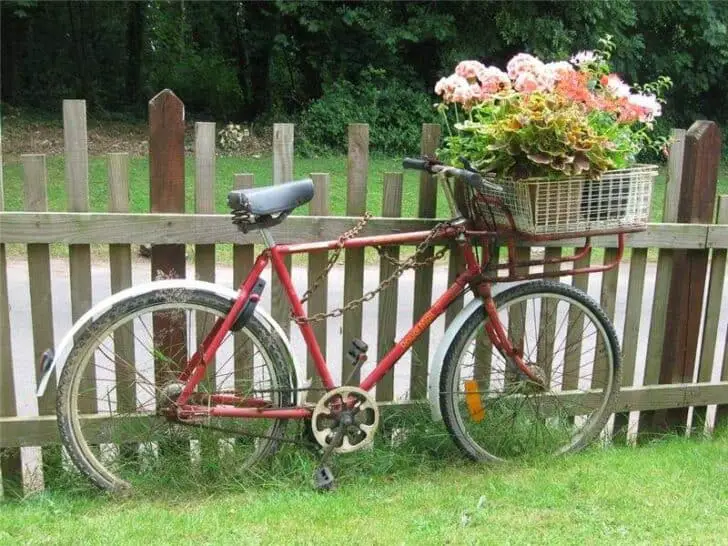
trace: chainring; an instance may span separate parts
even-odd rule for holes
[[[324,448],[330,448],[335,453],[349,453],[363,448],[371,444],[379,424],[379,410],[375,401],[368,392],[356,387],[343,386],[328,392],[319,400],[313,412],[311,420],[311,430],[316,441]]]

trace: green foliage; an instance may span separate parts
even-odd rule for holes
[[[372,152],[393,155],[413,153],[419,145],[422,123],[434,120],[434,114],[431,104],[432,100],[428,94],[414,89],[395,79],[387,78],[383,72],[368,70],[359,85],[346,81],[336,82],[326,88],[322,97],[310,104],[302,116],[298,149],[303,153],[320,153],[328,151],[346,151],[347,125],[351,123],[368,123],[370,127],[370,144]]]

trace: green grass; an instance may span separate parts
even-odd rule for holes
[[[256,186],[272,184],[272,161],[270,157],[253,158],[219,157],[216,162],[216,209],[218,213],[227,213],[226,194],[232,187],[233,176],[237,173],[254,173]],[[297,158],[294,163],[294,178],[308,177],[312,172],[324,172],[331,174],[330,199],[330,214],[335,215],[346,215],[346,189],[347,159],[344,155],[326,158]],[[401,172],[401,158],[374,157],[370,159],[367,193],[367,209],[376,215],[381,212],[382,200],[383,176],[385,172]],[[144,157],[132,157],[130,161],[130,206],[132,212],[149,212],[149,170],[148,159]],[[89,202],[91,211],[107,211],[108,190],[106,158],[93,156],[89,161]],[[51,156],[47,158],[49,211],[66,211],[66,202],[64,184],[64,160],[62,156]],[[18,163],[3,165],[6,210],[23,210],[22,166]],[[408,170],[404,176],[403,199],[403,217],[417,217],[419,175]],[[664,168],[656,182],[653,197],[651,218],[655,221],[660,221],[665,189]],[[194,211],[194,157],[186,157],[186,211]],[[728,193],[728,165],[723,164],[718,183],[718,193]],[[444,195],[439,195],[437,212],[439,217],[448,217],[448,211]],[[306,214],[306,208],[300,208],[296,214]]]
[[[725,544],[728,513],[728,433],[722,432],[712,441],[672,438],[635,449],[624,447],[592,450],[566,458],[515,465],[482,466],[466,463],[447,446],[430,452],[393,448],[389,460],[382,450],[342,457],[338,466],[340,485],[336,492],[323,494],[311,490],[304,468],[312,465],[297,463],[289,453],[280,456],[287,460],[277,466],[287,474],[275,480],[272,473],[258,485],[238,484],[217,493],[202,488],[172,492],[161,490],[120,500],[89,491],[52,491],[0,506],[0,543],[16,544],[340,544],[344,541],[376,544]]]

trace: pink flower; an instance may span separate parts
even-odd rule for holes
[[[435,86],[435,94],[442,96],[444,102],[464,102],[460,99],[468,94],[472,94],[470,90],[470,85],[467,79],[456,74],[453,74],[448,77],[440,79]],[[456,92],[458,97],[456,100]]]
[[[573,66],[569,63],[565,61],[561,61],[557,62],[552,62],[545,65],[545,70],[555,81],[559,81],[565,77],[570,73],[574,72]]]
[[[473,60],[467,60],[459,63],[455,70],[455,74],[464,78],[469,79],[476,78],[478,72],[484,70],[485,68],[483,64],[477,61]]]
[[[521,53],[514,56],[507,64],[507,72],[510,79],[515,81],[522,73],[526,72],[534,75],[543,71],[544,63],[532,55]]]
[[[481,83],[481,87],[483,98],[503,90],[511,89],[511,82],[507,74],[496,67],[492,66],[482,68],[484,69],[478,72],[477,77]]]
[[[522,72],[517,78],[515,82],[514,86],[517,91],[526,93],[543,90],[544,88],[538,78],[532,74],[528,72]]]

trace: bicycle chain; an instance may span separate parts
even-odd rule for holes
[[[309,324],[322,321],[328,318],[335,318],[341,316],[346,312],[358,307],[374,298],[377,294],[386,289],[408,269],[416,269],[431,264],[440,259],[449,251],[449,247],[445,246],[431,256],[420,261],[417,257],[422,254],[440,234],[446,228],[450,226],[451,221],[445,221],[434,226],[426,238],[416,248],[415,253],[405,260],[395,260],[384,254],[381,247],[376,247],[379,253],[383,258],[396,267],[392,274],[381,282],[376,288],[366,293],[362,297],[352,300],[343,306],[328,312],[322,312],[309,317],[295,317],[292,310],[290,318],[298,324]],[[358,224],[340,236],[335,250],[327,265],[317,277],[313,284],[304,294],[300,303],[304,303],[314,293],[319,286],[320,282],[331,270],[338,259],[344,246],[344,242],[360,232],[372,216],[368,211]]]

